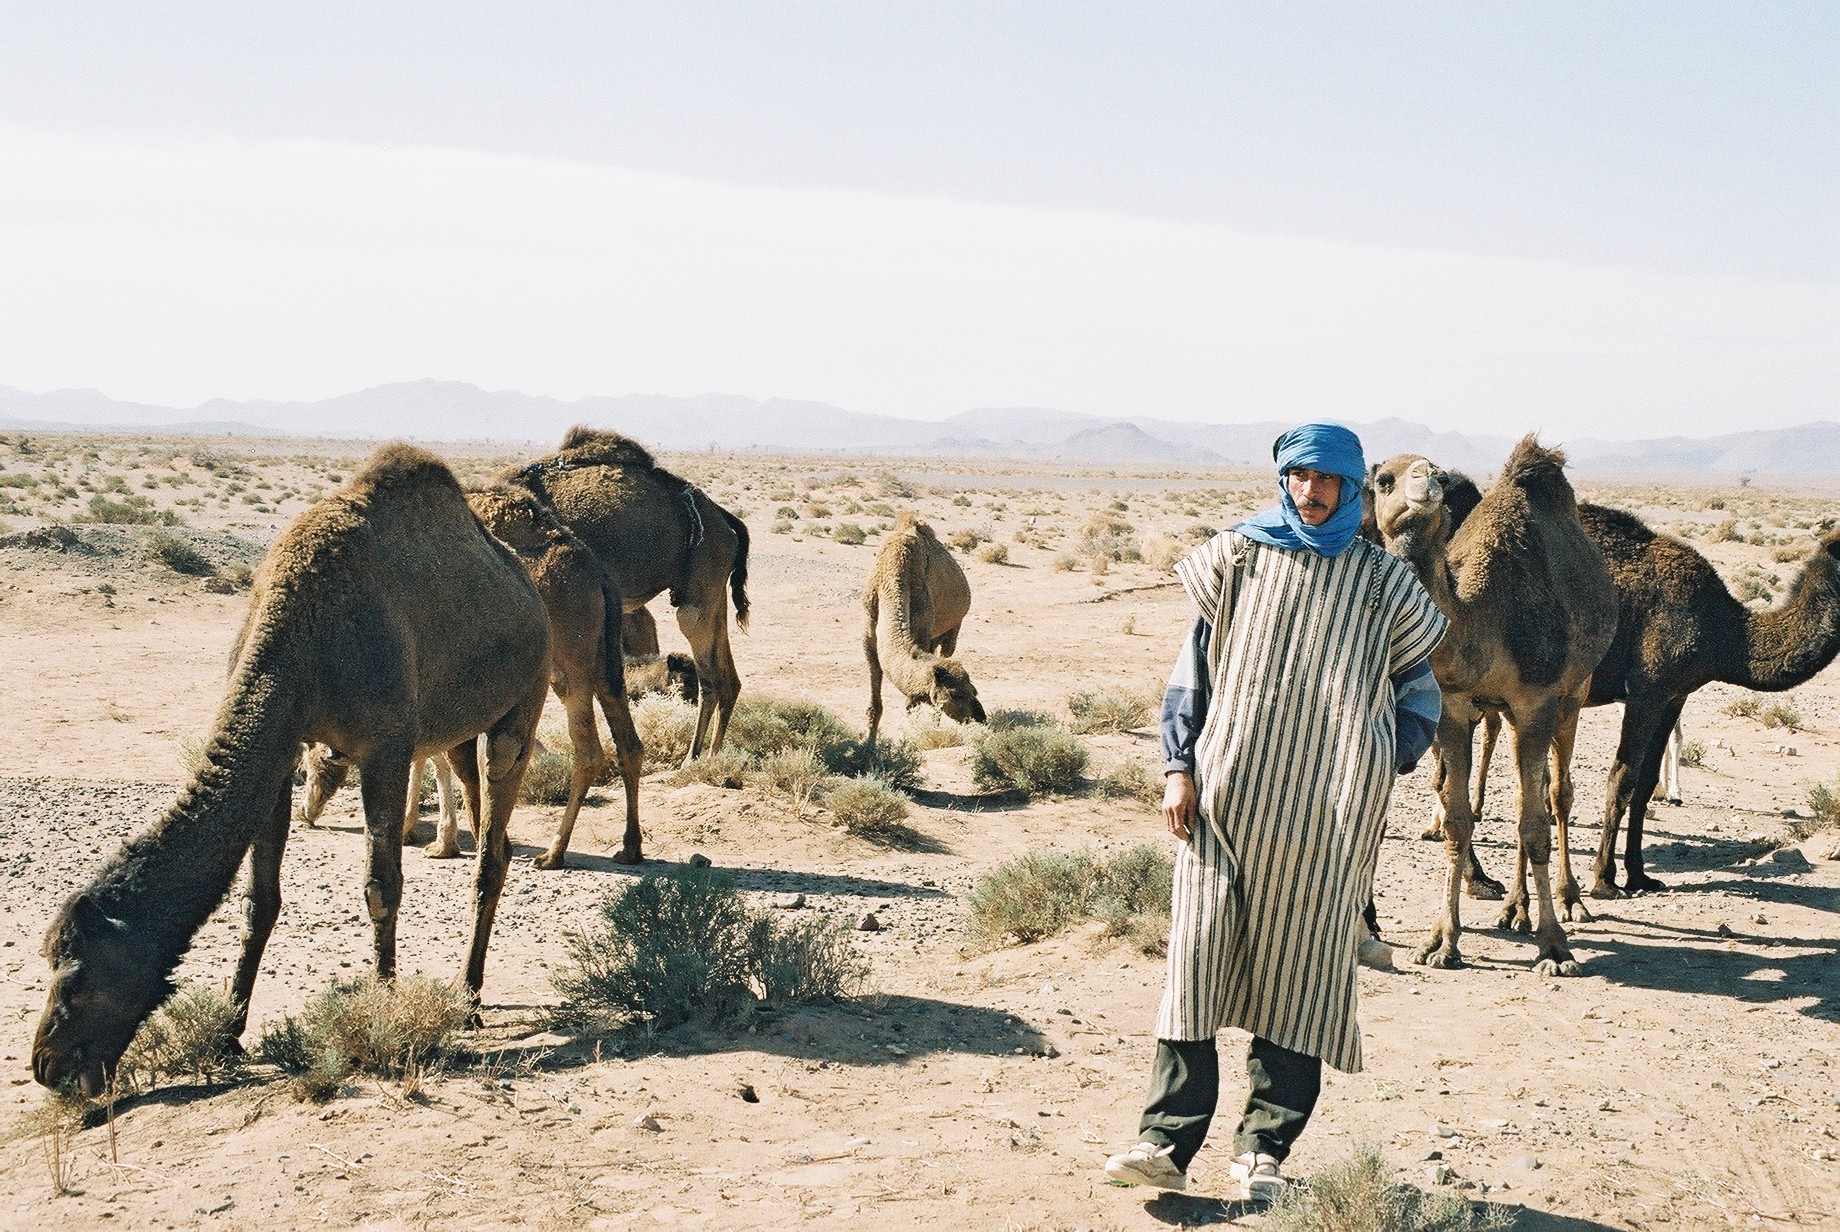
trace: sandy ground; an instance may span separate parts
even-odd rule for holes
[[[804,893],[808,911],[878,915],[884,931],[855,934],[873,966],[873,994],[834,1007],[781,1009],[737,1030],[684,1029],[587,1046],[544,1031],[561,935],[633,871],[606,860],[621,828],[617,793],[603,792],[583,814],[568,871],[533,870],[558,809],[521,808],[512,823],[518,852],[488,960],[482,1066],[437,1075],[414,1095],[365,1079],[325,1106],[295,1103],[278,1081],[158,1089],[131,1101],[74,1142],[72,1194],[55,1195],[41,1139],[0,1140],[0,1227],[534,1227],[1149,1228],[1259,1218],[1225,1201],[1227,1137],[1244,1086],[1228,1083],[1218,1141],[1199,1156],[1187,1197],[1108,1187],[1098,1164],[1132,1140],[1147,1071],[1161,962],[1085,927],[1035,945],[966,953],[959,896],[986,869],[1031,849],[1114,850],[1161,833],[1155,813],[1132,800],[988,800],[973,791],[964,747],[928,753],[928,790],[911,820],[936,850],[878,849],[755,791],[644,782],[647,854],[670,865],[702,852],[762,897]],[[1668,892],[1593,905],[1595,920],[1570,927],[1585,975],[1560,981],[1530,974],[1531,941],[1493,928],[1495,905],[1465,901],[1467,969],[1362,974],[1366,1072],[1332,1076],[1291,1170],[1308,1172],[1373,1142],[1409,1184],[1451,1183],[1519,1209],[1518,1228],[1835,1226],[1840,1208],[1840,868],[1832,829],[1799,844],[1805,862],[1770,860],[1811,787],[1840,773],[1840,690],[1831,671],[1793,693],[1799,731],[1729,712],[1742,691],[1713,685],[1688,702],[1685,727],[1704,759],[1684,772],[1684,803],[1652,811],[1647,854]],[[1007,545],[1007,564],[965,558],[975,597],[959,648],[988,706],[1064,712],[1068,693],[1097,686],[1157,692],[1190,609],[1152,564],[1056,568],[1091,516],[1115,512],[1145,544],[1198,523],[1224,527],[1258,500],[1255,477],[872,464],[705,455],[674,459],[754,528],[752,632],[735,640],[746,689],[819,700],[858,725],[866,699],[857,594],[878,540],[850,547],[811,529],[852,520],[870,529],[902,508]],[[57,903],[176,796],[186,743],[208,727],[246,595],[213,593],[138,553],[131,534],[89,527],[79,546],[12,540],[0,548],[0,893],[0,1124],[16,1124],[41,1102],[27,1055],[48,979],[37,941]],[[187,441],[39,438],[29,454],[0,442],[0,476],[51,473],[80,495],[15,504],[5,520],[15,536],[77,511],[110,472],[188,518],[184,530],[219,567],[254,558],[277,526],[357,459],[353,446],[260,442],[219,447],[234,480],[191,464]],[[368,962],[356,793],[345,794],[317,829],[296,828],[284,868],[285,907],[254,996],[252,1032]],[[1667,527],[1686,527],[1726,574],[1781,596],[1828,500],[1799,492],[1629,487],[1591,491]],[[1442,847],[1418,840],[1430,811],[1427,773],[1400,780],[1378,874],[1382,928],[1404,948],[1426,935],[1442,873]],[[462,959],[471,864],[410,853],[398,955],[404,969],[449,975]],[[1577,866],[1587,872],[1618,713],[1588,712],[1579,738]],[[236,900],[204,927],[180,978],[218,984],[233,969]],[[1498,876],[1512,867],[1507,759],[1499,757],[1479,850]],[[1089,739],[1098,767],[1156,756],[1145,731]],[[490,469],[490,451],[454,451],[474,474]],[[263,513],[239,499],[269,480]],[[1233,1074],[1243,1036],[1221,1041]]]

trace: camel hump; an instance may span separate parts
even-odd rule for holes
[[[436,455],[418,447],[401,442],[390,442],[378,448],[360,470],[355,473],[346,490],[352,495],[361,499],[369,496],[431,486],[450,491],[457,496],[462,495],[459,483],[446,463]]]
[[[578,464],[597,464],[628,467],[653,468],[657,465],[650,452],[637,442],[617,432],[575,424],[564,436],[559,452],[569,454],[569,460]]]
[[[1541,445],[1531,432],[1520,440],[1511,452],[1501,471],[1500,482],[1532,491],[1562,491],[1569,496],[1571,488],[1562,471],[1567,459],[1561,450],[1548,448]]]

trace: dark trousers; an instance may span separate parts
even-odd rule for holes
[[[1184,1172],[1204,1141],[1216,1110],[1219,1093],[1219,1062],[1215,1039],[1191,1041],[1158,1040],[1146,1108],[1140,1123],[1139,1139],[1173,1147],[1171,1160]],[[1321,1060],[1254,1036],[1246,1059],[1251,1088],[1233,1144],[1235,1157],[1252,1151],[1284,1160],[1312,1114],[1321,1089]]]

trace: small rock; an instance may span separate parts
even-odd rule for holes
[[[1502,1130],[1508,1127],[1510,1122],[1506,1119],[1500,1118],[1485,1118],[1480,1121],[1480,1124],[1487,1128],[1498,1130]]]
[[[845,1144],[846,1149],[870,1145],[872,1140],[866,1136],[856,1136],[848,1140]]]
[[[662,1126],[654,1116],[648,1113],[637,1117],[634,1122],[635,1127],[652,1132],[662,1132]]]
[[[774,908],[789,910],[794,910],[802,908],[806,905],[806,896],[802,893],[792,893],[778,896],[773,903]]]
[[[1051,983],[1046,983],[1041,986],[1040,992],[1044,995],[1051,995],[1057,991],[1056,986]]]
[[[1426,1152],[1422,1158],[1424,1162],[1433,1162],[1441,1160],[1444,1158],[1442,1150],[1434,1148]]]
[[[857,931],[870,932],[877,932],[881,930],[882,926],[879,920],[874,913],[870,912],[863,915],[855,926]]]
[[[1050,1042],[1045,1042],[1040,1050],[1039,1055],[1046,1059],[1054,1059],[1060,1056],[1058,1049]]]
[[[690,856],[688,863],[693,867],[698,868],[706,868],[711,867],[712,863],[709,857],[700,853],[695,853]]]
[[[1717,934],[1724,937],[1731,937],[1735,935],[1733,931],[1728,924],[1721,922],[1716,929]]]
[[[1359,964],[1373,970],[1385,972],[1396,972],[1393,947],[1372,938],[1365,938],[1359,942],[1357,957]]]
[[[1811,868],[1810,863],[1804,854],[1797,847],[1782,847],[1770,853],[1769,860],[1773,863],[1783,867],[1804,870]]]
[[[1530,1154],[1516,1157],[1511,1161],[1512,1165],[1520,1169],[1530,1171],[1539,1169],[1543,1166],[1541,1161],[1536,1157]]]
[[[1459,1133],[1455,1128],[1443,1123],[1436,1123],[1431,1127],[1431,1132],[1436,1138],[1448,1139],[1456,1137]]]
[[[1447,1185],[1454,1179],[1455,1173],[1446,1162],[1439,1161],[1431,1165],[1426,1171],[1427,1179],[1434,1185]]]
[[[742,1101],[750,1103],[759,1103],[760,1099],[753,1085],[748,1083],[741,1083],[737,1090],[737,1094]]]

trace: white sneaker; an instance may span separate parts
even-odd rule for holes
[[[1148,1185],[1171,1190],[1186,1189],[1187,1177],[1170,1159],[1174,1146],[1160,1146],[1153,1142],[1141,1141],[1124,1153],[1111,1156],[1105,1164],[1105,1173],[1111,1181],[1124,1185]]]
[[[1229,1176],[1241,1185],[1241,1197],[1246,1200],[1268,1203],[1276,1199],[1285,1189],[1287,1182],[1280,1172],[1278,1159],[1267,1154],[1246,1153],[1233,1160],[1229,1166]]]

